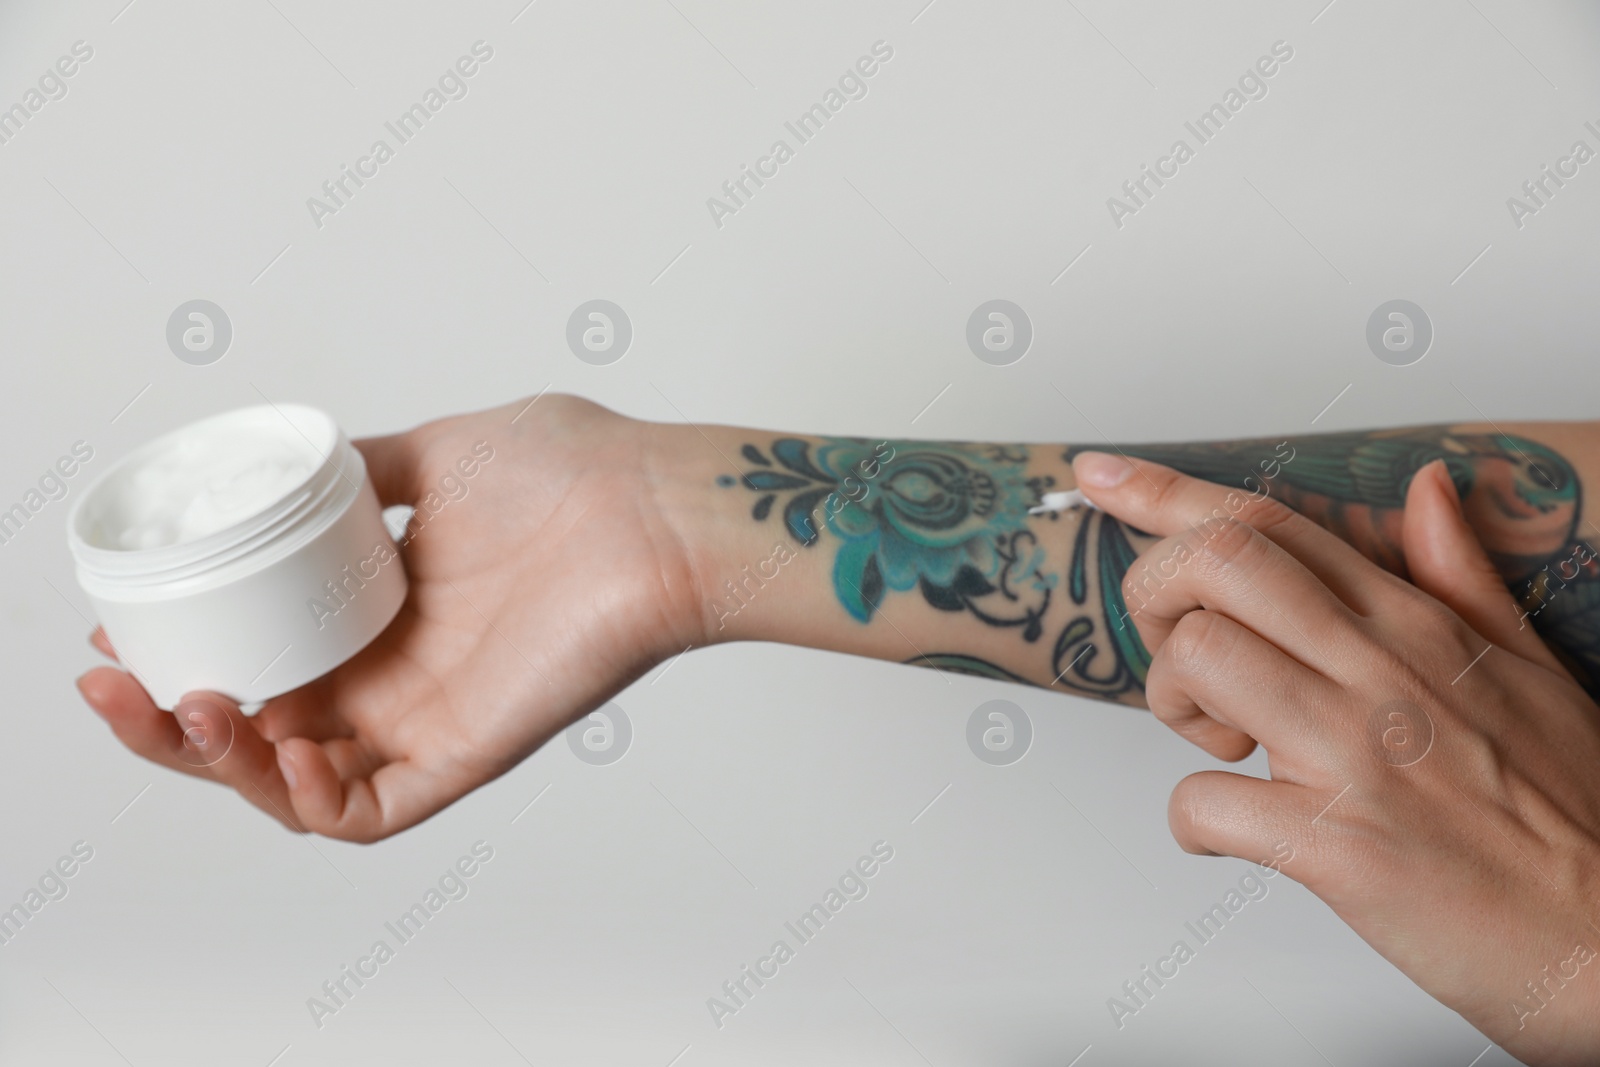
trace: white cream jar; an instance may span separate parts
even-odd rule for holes
[[[404,600],[408,583],[360,454],[328,415],[307,406],[284,404],[244,408],[200,420],[147,443],[106,470],[80,497],[68,518],[68,539],[78,579],[118,655],[161,707],[169,710],[190,690],[213,690],[243,703],[264,700],[301,686],[349,659],[386,628]]]

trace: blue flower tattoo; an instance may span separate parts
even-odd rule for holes
[[[848,438],[829,438],[814,449],[804,440],[783,437],[771,443],[769,457],[753,445],[745,445],[740,454],[754,467],[737,478],[718,479],[725,487],[739,484],[760,494],[751,511],[757,521],[766,521],[779,497],[786,496],[781,519],[792,536],[808,548],[819,544],[825,531],[838,541],[832,578],[838,602],[858,621],[870,621],[888,592],[919,589],[930,606],[946,611],[969,611],[993,626],[1020,626],[1025,640],[1036,641],[1058,577],[1044,570],[1045,554],[1028,528],[1027,514],[1051,479],[1026,477],[1026,448],[920,442],[874,442]]]

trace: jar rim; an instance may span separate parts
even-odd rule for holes
[[[333,520],[354,500],[366,476],[365,463],[330,415],[317,408],[295,403],[268,403],[229,410],[188,423],[138,446],[101,472],[74,504],[67,518],[67,537],[82,581],[96,586],[104,593],[142,589],[148,594],[220,583],[239,572],[257,569],[286,554]],[[97,511],[111,506],[109,495],[121,488],[132,471],[175,448],[185,438],[229,425],[295,434],[322,458],[310,471],[271,502],[214,531],[190,540],[146,549],[110,547],[90,536],[90,525],[98,521]]]

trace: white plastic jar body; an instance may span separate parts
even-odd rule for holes
[[[68,538],[78,578],[118,656],[162,708],[170,710],[189,691],[212,690],[243,703],[266,700],[312,681],[355,655],[388,625],[404,601],[408,583],[361,456],[328,414],[302,405],[279,404],[245,408],[200,420],[147,443],[103,472],[78,501],[68,519]]]

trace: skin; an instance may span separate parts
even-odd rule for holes
[[[1089,453],[1079,458],[1076,471],[1092,499],[1124,520],[1166,537],[1141,556],[1140,565],[1184,557],[1179,573],[1134,618],[1154,657],[1148,693],[1152,712],[1184,736],[1225,759],[1259,742],[1269,753],[1271,781],[1220,771],[1203,771],[1179,782],[1168,811],[1174,837],[1189,852],[1261,860],[1287,842],[1294,858],[1280,869],[1312,890],[1379,953],[1525,1063],[1593,1064],[1600,1046],[1600,793],[1592,781],[1600,752],[1600,710],[1532,630],[1518,628],[1513,599],[1468,525],[1443,464],[1429,466],[1410,484],[1402,538],[1415,586],[1396,579],[1284,504],[1266,499],[1203,534],[1192,524],[1220,506],[1227,491],[1154,464]]]
[[[159,710],[127,672],[102,666],[79,679],[80,692],[131,750],[176,770],[219,781],[291,828],[366,843],[402,831],[500,775],[646,671],[683,650],[731,640],[779,641],[984,675],[1151,708],[1178,731],[1224,760],[1266,746],[1275,780],[1189,778],[1174,793],[1173,830],[1184,847],[1259,860],[1287,840],[1298,858],[1283,869],[1317,892],[1388,958],[1510,1050],[1552,1063],[1593,1036],[1593,1003],[1577,980],[1508,1032],[1519,985],[1571,957],[1583,902],[1592,899],[1598,790],[1580,774],[1599,757],[1589,683],[1600,585],[1581,490],[1600,484],[1595,430],[1575,423],[1472,426],[1190,446],[1142,446],[1135,476],[1116,488],[1092,486],[1080,448],[811,438],[723,427],[667,426],[631,420],[574,397],[546,396],[358,442],[381,501],[422,508],[401,548],[411,590],[396,622],[345,666],[247,716],[222,694],[190,694],[173,715]],[[1376,708],[1401,698],[1434,726],[1434,749],[1402,773],[1365,732]],[[1190,549],[1198,559],[1175,564],[1173,536],[1219,509],[1227,533]],[[1105,510],[1028,515],[1044,492],[1084,487]],[[495,455],[462,490],[452,471],[486,442]],[[1237,488],[1181,478],[1157,458]]]

